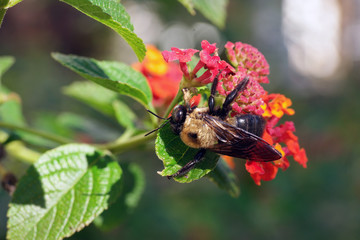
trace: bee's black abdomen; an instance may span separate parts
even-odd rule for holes
[[[262,116],[250,114],[246,114],[242,115],[236,116],[236,126],[243,129],[260,137],[262,137],[265,127],[265,120]]]

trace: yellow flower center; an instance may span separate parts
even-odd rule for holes
[[[289,108],[292,104],[291,99],[285,97],[284,95],[278,94],[274,99],[270,101],[267,105],[265,104],[261,106],[264,111],[263,116],[264,117],[269,117],[274,116],[278,118],[281,118],[284,114],[293,115],[294,115],[295,111],[293,109]]]
[[[165,62],[161,53],[156,47],[152,45],[148,45],[147,47],[147,51],[146,56],[144,60],[144,65],[148,72],[151,74],[160,76],[166,74],[168,70],[168,63]]]

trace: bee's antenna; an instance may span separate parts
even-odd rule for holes
[[[147,136],[156,131],[160,129],[166,125],[168,123],[169,123],[168,119],[169,121],[171,117],[167,118],[160,117],[160,116],[153,112],[147,109],[148,112],[160,119],[166,120],[168,121],[163,122],[159,127],[145,134],[145,136]]]
[[[145,134],[144,136],[147,136],[156,131],[160,129],[165,126],[165,125],[169,123],[169,121],[166,121],[163,123],[157,128]],[[168,120],[169,120],[169,118],[165,119]]]
[[[155,113],[147,109],[148,112],[160,119],[166,120],[170,118],[165,118],[161,117]]]

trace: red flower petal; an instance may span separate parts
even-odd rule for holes
[[[304,167],[304,168],[308,168],[307,167],[308,158],[307,158],[305,150],[303,148],[295,155],[294,156],[294,160]]]
[[[281,158],[282,159],[277,160],[274,162],[276,167],[277,167],[283,170],[284,172],[290,165],[290,164],[287,158],[285,156]]]
[[[245,167],[247,171],[251,174],[264,174],[265,172],[263,168],[262,163],[253,161],[246,161]]]
[[[204,52],[207,52],[208,54],[212,54],[217,50],[216,45],[216,43],[210,44],[207,40],[203,40],[201,43],[201,46]]]
[[[269,81],[267,75],[269,75],[269,65],[266,60],[263,54],[256,48],[248,44],[237,42],[235,44],[228,42],[225,46],[228,58],[233,65],[239,68],[245,68],[248,74],[250,75],[260,83],[268,83]]]
[[[257,185],[261,185],[261,180],[268,181],[273,180],[276,176],[278,169],[275,165],[269,162],[255,162],[247,161],[245,167],[246,165],[246,169],[250,174],[254,181]]]
[[[269,162],[264,162],[263,164],[262,162],[265,172],[262,176],[261,174],[261,179],[265,181],[269,181],[274,179],[275,178],[278,171],[278,168],[273,164]]]
[[[193,49],[179,49],[174,47],[170,49],[172,50],[170,51],[163,51],[162,54],[166,62],[172,61],[179,60],[179,62],[187,62],[191,61],[192,56],[197,52],[199,52],[199,50]]]
[[[205,51],[202,51],[199,53],[200,59],[204,64],[205,62],[206,68],[211,69],[218,69],[219,66],[220,58],[219,56],[213,56],[209,54],[209,53]]]

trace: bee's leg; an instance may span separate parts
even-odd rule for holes
[[[239,92],[243,91],[246,87],[249,81],[249,79],[250,78],[246,77],[235,87],[235,89],[230,92],[227,96],[222,106],[222,108],[219,113],[219,117],[222,119],[225,119],[229,113],[231,109],[231,103],[235,100],[238,95]]]
[[[167,176],[168,179],[175,178],[173,177],[178,177],[182,176],[186,174],[191,170],[201,161],[204,156],[206,152],[206,149],[200,149],[195,156],[193,160],[189,162],[185,165],[177,172],[175,174]]]
[[[215,100],[215,96],[216,90],[218,83],[218,77],[216,77],[213,82],[212,84],[211,91],[211,95],[210,95],[208,100],[209,114],[212,115],[214,114]]]

